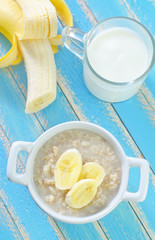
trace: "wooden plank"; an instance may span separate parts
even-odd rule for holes
[[[122,4],[132,16],[134,18],[138,20],[144,24],[152,33],[154,36],[155,34],[154,16],[155,14],[155,4],[154,0],[145,0],[141,1],[139,0],[135,1],[129,0],[120,0]]]
[[[56,221],[59,227],[63,232],[64,235],[66,239],[75,240],[83,239],[90,240],[107,240],[107,239],[106,235],[102,232],[101,236],[100,233],[101,230],[99,230],[92,224],[91,223],[87,224],[69,224],[63,223],[59,221]]]
[[[14,222],[7,210],[2,200],[0,198],[0,239],[3,240],[12,240],[10,239],[22,240],[23,238]]]

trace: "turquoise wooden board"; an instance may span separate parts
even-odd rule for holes
[[[152,148],[154,141],[154,127],[153,123],[154,111],[154,69],[151,73],[144,86],[137,96],[132,99],[131,102],[111,105],[98,100],[89,93],[84,84],[82,74],[82,63],[72,54],[62,47],[59,52],[55,57],[58,71],[58,92],[56,101],[48,107],[36,114],[28,115],[24,113],[27,87],[27,81],[23,63],[18,66],[0,71],[0,141],[0,151],[2,158],[0,165],[1,172],[0,187],[4,193],[2,199],[6,208],[10,210],[10,215],[14,220],[20,230],[19,237],[22,233],[24,239],[59,239],[91,239],[149,239],[154,239],[155,235],[154,212],[155,206],[154,199],[154,176],[152,171],[150,177],[150,181],[148,193],[146,200],[142,203],[121,203],[114,211],[104,218],[94,224],[74,225],[65,224],[58,221],[55,222],[40,210],[33,201],[28,191],[25,187],[9,182],[6,177],[6,167],[9,149],[12,142],[18,140],[33,141],[45,130],[59,123],[77,119],[90,121],[98,124],[104,127],[116,136],[127,155],[140,157],[142,154],[149,159],[152,169],[154,165]],[[96,22],[96,20],[119,15],[124,16],[137,14],[140,20],[145,16],[146,23],[149,27],[153,22],[153,3],[145,0],[140,3],[139,1],[125,1],[125,0],[106,2],[108,1],[86,1],[82,0],[72,1],[67,2],[74,16],[74,22],[76,26],[87,32]],[[139,180],[139,175],[137,171],[133,169],[130,179],[128,189],[132,191],[137,189]],[[0,227],[0,240],[4,229],[6,238],[12,236],[12,231],[8,228]],[[0,54],[4,52],[9,46],[5,39],[1,36],[0,41],[4,43],[0,48]],[[22,157],[18,167],[23,172],[23,161]],[[138,119],[145,128],[143,132],[137,123]],[[149,17],[146,19],[145,7],[147,9]],[[143,137],[144,135],[147,140],[147,145]],[[37,226],[33,224],[37,221]],[[148,143],[151,138],[151,144]]]
[[[13,220],[10,215],[7,209],[1,199],[0,200],[0,232],[1,240],[7,240],[5,239],[9,240],[14,239],[21,240],[23,239],[22,236],[19,231]]]
[[[100,234],[101,231],[100,228],[97,223],[91,224],[78,224],[80,225],[74,224],[75,225],[63,223],[59,221],[57,221],[57,223],[59,227],[63,233],[66,239],[75,240],[84,239],[93,240],[97,239],[98,240],[107,239],[106,234],[104,233]],[[100,231],[97,231],[98,230]]]

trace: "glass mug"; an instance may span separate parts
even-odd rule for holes
[[[67,48],[83,61],[83,71],[84,81],[87,87],[92,94],[98,98],[105,101],[112,102],[118,102],[126,100],[130,98],[136,94],[139,89],[153,66],[155,58],[155,45],[154,40],[150,32],[140,23],[132,19],[124,17],[113,17],[115,18],[110,18],[103,21],[99,23],[94,27],[89,31],[91,32],[86,33],[73,27],[64,27],[62,34],[62,41],[66,48]],[[130,29],[137,33],[144,42],[147,48],[148,54],[148,61],[147,66],[144,73],[140,76],[132,81],[120,82],[115,82],[104,78],[95,71],[89,61],[88,56],[88,47],[95,37],[103,31],[114,27],[121,27]]]

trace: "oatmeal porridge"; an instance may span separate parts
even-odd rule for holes
[[[82,129],[75,129],[71,130],[68,130],[58,134],[46,142],[39,151],[36,157],[34,165],[34,180],[37,191],[44,201],[52,208],[56,211],[62,214],[67,215],[86,216],[97,212],[104,208],[113,199],[119,188],[121,177],[121,164],[118,157],[108,142],[100,136],[92,132]],[[72,204],[71,200],[71,196],[80,190],[84,191],[79,194],[86,198],[90,197],[90,200],[81,207]],[[71,160],[74,166],[78,163],[77,168],[73,171],[69,168],[73,167],[66,162],[66,156],[72,156]],[[84,183],[87,187],[87,189],[91,187],[91,193],[85,194]],[[62,170],[62,162],[67,165],[64,171],[64,164],[63,166],[63,175],[60,171]],[[73,183],[69,186],[68,184],[72,177]],[[67,170],[70,176],[65,175]]]

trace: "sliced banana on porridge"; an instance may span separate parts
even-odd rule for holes
[[[79,180],[84,179],[92,179],[96,180],[97,184],[97,187],[101,184],[105,176],[105,172],[103,167],[97,163],[93,162],[89,162],[85,164],[82,167],[80,175]]]
[[[79,177],[81,171],[82,165],[82,159],[81,155],[78,150],[74,149],[69,149],[61,155],[56,164],[55,170],[54,173],[54,177],[56,188],[63,190],[70,189],[77,181]]]
[[[97,190],[97,184],[96,180],[90,179],[83,179],[74,184],[74,185],[71,190],[67,193],[65,200],[66,202],[70,207],[79,209],[87,205],[92,201],[96,194]]]

